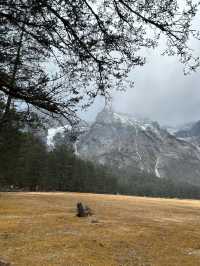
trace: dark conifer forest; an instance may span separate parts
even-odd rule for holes
[[[159,179],[142,172],[129,175],[84,160],[76,156],[72,147],[66,143],[58,144],[51,151],[42,140],[34,135],[31,129],[45,127],[37,116],[38,113],[58,119],[63,119],[72,126],[76,126],[79,121],[77,110],[84,110],[93,103],[97,96],[109,99],[113,90],[124,90],[133,85],[133,81],[129,79],[129,72],[145,64],[144,49],[154,49],[158,47],[160,40],[166,44],[160,53],[171,56],[176,56],[185,67],[185,72],[190,72],[197,69],[200,64],[198,57],[193,56],[190,47],[190,38],[199,40],[199,32],[191,27],[193,18],[196,16],[199,4],[188,0],[183,8],[176,0],[168,1],[129,1],[125,0],[101,1],[95,1],[79,0],[75,1],[29,0],[8,0],[0,2],[0,190],[35,191],[72,191],[153,196],[200,198],[200,188],[189,184],[175,183],[170,179]],[[48,70],[53,67],[53,71]]]
[[[80,159],[74,152],[73,147],[68,142],[61,141],[59,135],[55,137],[55,144],[54,148],[50,150],[41,138],[33,135],[34,130],[27,130],[27,128],[21,120],[20,114],[13,109],[12,112],[13,122],[7,125],[0,133],[0,190],[5,191],[61,191],[84,192],[100,193],[119,194],[144,196],[165,197],[194,198],[200,198],[200,188],[186,183],[176,183],[171,179],[160,179],[145,173],[140,172],[129,174],[123,172],[111,170],[107,167],[95,164],[91,162]],[[35,127],[41,127],[40,123],[35,121]]]

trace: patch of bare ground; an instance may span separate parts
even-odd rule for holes
[[[115,195],[106,195],[71,193],[1,193],[0,202],[0,261],[21,266],[44,266],[48,265],[79,266],[124,266],[128,265],[133,266],[170,266],[179,265],[196,266],[200,265],[200,201],[134,197]],[[95,214],[90,217],[80,218],[76,217],[76,202],[82,202],[91,207]]]

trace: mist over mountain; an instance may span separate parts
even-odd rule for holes
[[[149,119],[142,119],[129,114],[124,114],[115,112],[110,108],[106,107],[99,112],[94,122],[88,125],[75,143],[76,152],[80,158],[94,162],[111,168],[116,174],[119,170],[129,176],[133,173],[145,173],[156,176],[158,179],[169,178],[175,181],[186,182],[195,185],[200,185],[200,152],[198,148],[195,144],[184,140],[175,135],[170,134],[167,129],[163,128],[156,122]]]
[[[199,149],[200,147],[200,121],[195,122],[191,123],[177,131],[175,134],[176,137],[186,141],[193,144],[194,145]]]

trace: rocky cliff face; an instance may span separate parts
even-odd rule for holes
[[[80,157],[94,161],[104,165],[109,165],[116,171],[119,169],[128,173],[139,170],[153,174],[160,178],[172,178],[177,181],[184,181],[194,184],[200,185],[200,153],[198,148],[194,145],[178,138],[172,135],[160,127],[158,123],[147,120],[136,119],[132,116],[123,114],[116,113],[109,109],[105,109],[98,114],[96,120],[80,138],[76,145],[77,152]]]

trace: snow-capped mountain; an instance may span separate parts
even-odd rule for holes
[[[176,136],[182,138],[192,137],[196,137],[200,136],[200,121],[197,121],[197,122],[189,124],[187,127],[182,128],[176,132]]]
[[[101,164],[109,166],[117,172],[119,170],[130,175],[139,171],[143,171],[161,178],[172,178],[177,181],[189,182],[190,184],[200,185],[200,148],[193,142],[188,142],[188,137],[184,140],[179,133],[170,134],[165,128],[160,127],[158,123],[147,119],[143,119],[127,114],[117,113],[108,108],[104,108],[97,116],[95,122],[90,125],[83,121],[79,128],[80,135],[77,141],[73,144],[77,155],[84,159],[90,160]],[[48,129],[47,144],[53,148],[54,142],[54,136],[59,133],[64,136],[67,131],[69,132],[71,128],[69,126],[52,128]],[[195,134],[195,138],[200,140],[200,135],[197,134],[197,125],[194,131],[189,128],[186,128]]]
[[[128,173],[139,170],[153,174],[160,178],[172,178],[178,181],[182,181],[200,185],[200,153],[198,148],[191,144],[183,140],[178,139],[166,130],[160,127],[158,123],[146,119],[140,120],[130,115],[117,113],[106,108],[98,114],[95,121],[88,129],[85,133],[81,135],[76,145],[78,153],[81,157],[104,165],[108,165],[115,170],[119,169]]]
[[[196,121],[198,122],[188,124],[188,126],[181,129],[176,132],[175,135],[177,138],[182,139],[195,145],[196,146],[200,149],[200,121]]]

